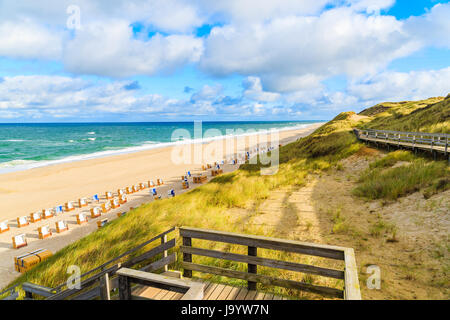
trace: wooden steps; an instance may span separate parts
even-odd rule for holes
[[[214,283],[206,282],[207,284],[204,294],[204,300],[289,300],[280,296],[276,296],[271,293],[267,293],[250,290],[244,287],[237,287]],[[180,300],[183,294],[158,288],[137,286],[133,291],[132,295],[137,295],[143,298],[157,300]]]

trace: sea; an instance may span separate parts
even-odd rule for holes
[[[25,170],[60,163],[76,161],[164,147],[179,143],[203,142],[230,136],[246,135],[273,130],[279,131],[303,128],[307,126],[322,121],[260,121],[256,122],[232,121],[226,122],[152,122],[126,123],[44,123],[22,124],[0,124],[0,174],[14,171]]]

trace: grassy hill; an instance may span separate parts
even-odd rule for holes
[[[364,145],[358,142],[351,131],[355,127],[416,131],[449,132],[449,127],[450,96],[446,98],[436,98],[415,102],[393,103],[384,103],[365,110],[358,115],[353,112],[344,112],[322,126],[309,136],[280,148],[280,167],[278,173],[272,176],[263,176],[259,174],[260,165],[245,164],[237,171],[217,177],[210,182],[191,191],[173,198],[149,203],[135,209],[101,229],[59,251],[52,257],[29,272],[19,277],[13,284],[27,281],[51,287],[58,285],[67,279],[67,267],[74,264],[81,267],[82,272],[89,270],[133,247],[147,239],[173,226],[187,226],[279,237],[283,237],[277,231],[244,223],[255,214],[255,208],[266,200],[274,191],[283,189],[296,190],[304,186],[310,176],[340,170],[343,160],[362,152]],[[375,199],[380,198],[394,200],[419,190],[428,190],[432,194],[448,189],[449,171],[445,161],[434,161],[418,158],[411,155],[397,155],[373,166],[372,174],[368,171],[361,176],[354,191],[355,197]],[[329,285],[342,286],[339,280],[321,279],[298,275],[293,280],[309,281],[319,285]],[[245,265],[232,262],[216,261],[215,265],[245,271]],[[412,161],[415,170],[408,170],[394,165],[400,161]],[[286,259],[289,254],[274,257],[267,253],[267,257]],[[230,281],[225,278],[213,277],[215,281]],[[216,244],[216,249],[223,249],[225,245]],[[296,294],[281,289],[279,293]],[[339,239],[335,238],[334,244],[340,245]],[[264,270],[266,274],[271,275],[272,271]],[[406,183],[398,184],[399,178]],[[339,223],[339,216],[333,218]],[[287,277],[291,274],[280,274]]]
[[[442,97],[437,97],[419,101],[408,101],[396,103],[382,103],[370,108],[366,109],[359,113],[361,115],[375,118],[361,127],[366,129],[379,129],[399,131],[420,132],[443,133],[450,133],[450,93],[446,98]]]

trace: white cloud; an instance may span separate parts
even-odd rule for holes
[[[100,23],[85,25],[66,46],[64,52],[64,63],[67,70],[80,74],[92,74],[116,77],[125,77],[137,74],[151,75],[160,72],[170,72],[185,64],[198,61],[203,49],[201,40],[189,35],[174,35],[164,36],[157,34],[145,41],[133,38],[132,29],[126,21],[113,20]]]
[[[285,91],[302,89],[306,83],[337,74],[345,74],[356,77],[374,73],[383,68],[394,59],[405,56],[418,49],[419,44],[408,36],[402,29],[402,23],[393,17],[385,16],[371,16],[355,13],[351,8],[339,8],[327,11],[317,17],[301,16],[293,16],[282,19],[275,19],[263,24],[255,24],[246,28],[228,25],[214,28],[205,45],[205,52],[200,62],[202,69],[216,75],[223,75],[234,73],[245,75],[260,76],[264,86],[269,90]]]
[[[428,12],[422,16],[414,17],[410,17],[405,23],[405,29],[414,37],[421,41],[425,45],[426,45],[450,48],[450,2],[445,4],[437,4]]]
[[[413,100],[425,99],[431,96],[446,96],[450,91],[449,82],[450,84],[450,67],[437,70],[402,72],[384,72],[363,81],[351,84],[348,91],[352,95],[359,97],[360,100],[368,100],[377,103],[381,101],[390,101]]]
[[[246,98],[257,101],[264,102],[272,102],[277,100],[280,98],[280,94],[272,92],[264,91],[261,83],[261,79],[257,77],[247,77],[243,82],[244,91],[243,94]]]
[[[23,19],[15,22],[7,21],[0,22],[0,56],[4,56],[23,59],[60,59],[61,56],[63,36],[61,32],[49,29],[44,26],[29,19]]]

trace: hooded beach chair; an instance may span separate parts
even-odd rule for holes
[[[16,249],[18,249],[27,246],[27,242],[25,234],[20,234],[12,237],[13,248]]]
[[[164,184],[163,179],[159,178],[157,180],[157,185],[159,186]]]
[[[38,250],[31,252],[25,254],[14,258],[14,260],[15,270],[19,272],[23,273],[30,270],[38,264],[52,256],[52,252],[46,249],[38,249]]]
[[[18,217],[17,219],[17,223],[19,228],[24,227],[29,225],[29,222],[27,216],[21,216],[23,217]]]
[[[99,199],[98,194],[96,194],[92,196],[92,200],[98,203],[99,201]]]
[[[102,213],[105,213],[111,210],[111,207],[110,202],[104,202],[106,203],[102,203],[101,206]]]
[[[42,214],[42,218],[44,219],[48,219],[53,217],[54,216],[53,213],[53,209],[43,209]]]
[[[122,204],[126,203],[127,202],[127,198],[125,194],[124,194],[120,196],[119,197],[119,203]]]
[[[39,212],[34,212],[36,213],[31,213],[30,216],[30,221],[34,223],[40,221],[41,221],[42,217],[41,213]]]
[[[125,194],[125,193],[124,189],[118,189],[117,193],[119,196]]]
[[[126,194],[130,194],[134,193],[134,191],[133,187],[126,187]]]
[[[7,220],[0,222],[0,234],[6,232],[10,230],[9,223],[8,225],[8,220]]]
[[[133,186],[134,193],[135,192],[137,192],[141,190],[140,184],[137,184]]]
[[[61,205],[54,208],[55,215],[58,215],[63,213],[63,206]]]
[[[175,195],[174,189],[172,189],[168,191],[168,196],[170,197],[174,197]]]
[[[98,228],[102,228],[103,227],[108,223],[108,219],[104,219],[97,221],[97,224]]]
[[[149,188],[153,188],[155,185],[153,181],[151,180],[148,181],[148,186]]]
[[[71,211],[75,209],[73,204],[70,200],[69,202],[65,203],[65,211]]]
[[[69,230],[68,224],[63,220],[62,220],[55,222],[55,224],[57,233],[59,233]]]
[[[87,216],[83,213],[80,213],[76,215],[77,223],[79,225],[84,224],[82,223],[87,223],[88,221],[88,220]],[[101,209],[98,207],[96,207],[100,213]],[[91,210],[91,215],[92,213],[92,208]],[[100,214],[101,216],[101,213]]]
[[[106,199],[109,200],[113,198],[112,192],[108,192],[110,191],[106,192],[105,193]]]
[[[52,233],[49,226],[47,225],[39,227],[38,228],[38,235],[39,239],[44,239],[49,237],[52,236]]]
[[[110,202],[111,208],[115,209],[119,207],[120,207],[120,203],[118,198],[117,198],[110,200]]]
[[[80,198],[79,200],[78,198],[78,203],[80,208],[84,207],[88,205],[87,200],[86,198]]]
[[[102,204],[102,207],[95,207],[90,209],[91,214],[91,218],[95,218],[101,216],[103,210],[103,213],[107,212],[109,210],[105,210],[103,207],[104,204]]]
[[[147,187],[145,183],[144,184],[143,182],[139,184],[140,189],[142,190],[146,188]]]

